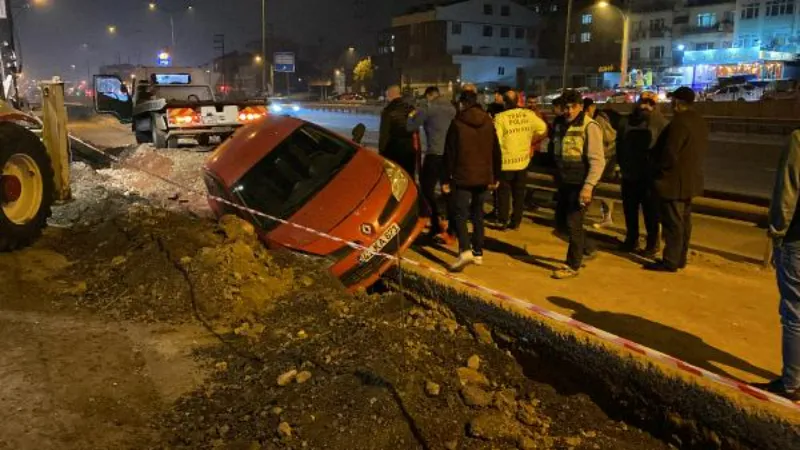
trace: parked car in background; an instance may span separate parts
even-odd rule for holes
[[[627,103],[634,103],[637,95],[636,91],[624,89],[625,90],[618,90],[613,93],[609,95],[606,101],[608,103],[620,103],[618,104]]]
[[[778,80],[772,81],[767,85],[761,98],[763,100],[795,100],[800,99],[800,87],[797,80],[790,80]]]
[[[414,181],[400,167],[356,143],[311,123],[292,117],[269,115],[265,119],[243,128],[218,148],[204,166],[204,180],[211,195],[242,206],[367,247],[370,250],[360,250],[311,232],[258,215],[250,214],[212,198],[208,202],[216,215],[234,214],[249,220],[256,228],[260,238],[268,247],[286,248],[321,261],[350,290],[367,287],[376,281],[393,264],[392,260],[374,253],[396,254],[407,249],[420,233],[425,222],[420,217],[418,194]]]
[[[750,84],[744,84],[740,85],[735,85],[724,87],[706,95],[705,100],[718,102],[731,101],[749,102],[758,101],[761,96],[762,90]]]
[[[367,99],[363,95],[356,93],[341,93],[343,94],[338,94],[332,97],[331,96],[331,100],[335,102],[348,103],[366,103]]]

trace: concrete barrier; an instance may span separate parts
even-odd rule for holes
[[[525,364],[524,355],[533,353],[557,366],[564,375],[575,382],[613,417],[620,417],[681,448],[698,449],[736,449],[755,448],[767,450],[783,450],[800,447],[800,415],[783,407],[756,400],[751,397],[700,378],[696,378],[627,350],[612,346],[597,338],[555,322],[545,321],[529,310],[506,303],[473,290],[467,290],[448,280],[436,278],[415,268],[404,268],[402,272],[395,271],[396,287],[428,304],[451,311],[462,324],[484,323],[492,329],[499,345],[506,346],[517,358],[520,364]],[[526,367],[526,371],[535,375],[539,367]]]

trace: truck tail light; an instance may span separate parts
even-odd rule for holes
[[[200,124],[201,122],[200,116],[198,112],[191,108],[176,108],[174,109],[168,109],[167,112],[168,121],[169,125],[189,125]]]
[[[262,118],[266,116],[267,112],[266,107],[260,106],[252,106],[250,107],[244,107],[239,110],[238,118],[240,122],[251,122]]]

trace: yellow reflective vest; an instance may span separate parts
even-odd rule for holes
[[[515,171],[524,170],[528,167],[531,156],[531,148],[535,138],[547,135],[547,124],[532,111],[524,108],[514,108],[502,112],[496,115],[494,120],[502,155],[502,171]]]

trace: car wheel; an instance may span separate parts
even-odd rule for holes
[[[153,145],[157,148],[167,148],[168,144],[167,141],[166,132],[161,130],[157,126],[157,116],[153,115],[151,119],[151,123],[152,141]]]
[[[739,102],[746,102],[746,99],[742,97],[737,100]]]

